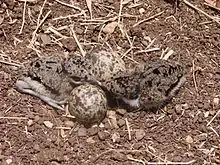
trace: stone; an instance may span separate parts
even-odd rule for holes
[[[135,133],[136,138],[138,141],[144,138],[145,134],[145,131],[142,129],[138,129]]]
[[[77,133],[79,137],[83,137],[87,135],[87,131],[86,128],[79,128],[78,131],[78,133]]]

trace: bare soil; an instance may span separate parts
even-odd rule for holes
[[[82,11],[61,4],[55,1],[48,0],[44,6],[40,20],[50,11],[49,15],[38,29],[34,45],[35,49],[28,47],[31,41],[44,0],[37,0],[33,3],[27,1],[24,28],[20,34],[23,18],[24,1],[2,0],[0,4],[0,129],[0,164],[24,165],[29,164],[77,165],[82,164],[113,165],[132,165],[153,163],[158,164],[167,162],[181,164],[202,164],[215,165],[220,164],[220,118],[219,112],[220,86],[220,32],[219,25],[193,9],[181,2],[178,8],[162,0],[138,0],[135,6],[131,1],[123,5],[120,21],[123,31],[118,26],[112,34],[105,34],[101,29],[111,21],[117,21],[120,8],[120,1],[106,0],[93,0],[92,5],[93,20],[99,19],[103,21],[91,21],[86,1],[72,0],[63,0],[63,2],[74,5],[85,11],[86,16],[78,13]],[[142,62],[152,58],[159,58],[163,50],[168,47],[175,52],[169,59],[178,61],[186,67],[187,73],[187,82],[176,98],[168,105],[156,113],[150,112],[125,112],[118,109],[116,115],[118,129],[111,125],[107,117],[103,122],[102,127],[93,127],[87,129],[80,125],[61,115],[38,99],[34,97],[18,93],[14,88],[14,84],[19,67],[15,64],[22,64],[42,53],[58,53],[79,51],[74,38],[63,39],[51,32],[47,33],[47,28],[52,27],[65,36],[72,37],[69,24],[74,24],[73,28],[80,43],[85,51],[89,51],[93,47],[97,45],[104,46],[108,45],[124,57],[128,67],[138,62]],[[196,0],[192,3],[209,14],[215,16],[219,16],[219,12],[205,6],[201,0]],[[161,14],[134,27],[137,22],[148,18],[161,12]],[[54,18],[76,14],[80,15],[75,17],[58,19]],[[157,51],[143,52],[138,51],[153,48],[161,48]],[[128,37],[135,47],[125,55],[124,53],[131,48]],[[52,129],[44,124],[46,120],[53,124]],[[156,41],[148,48],[150,42],[149,38]],[[47,40],[43,42],[42,34],[46,34]],[[65,28],[59,30],[60,26]]]

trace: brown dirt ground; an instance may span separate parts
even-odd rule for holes
[[[174,60],[179,60],[187,69],[187,82],[177,97],[164,109],[156,113],[137,112],[133,113],[117,113],[116,116],[119,128],[115,128],[109,124],[108,119],[103,120],[103,127],[97,127],[86,129],[76,123],[67,123],[67,118],[56,113],[53,109],[34,97],[18,93],[14,88],[14,84],[18,67],[11,65],[17,63],[23,63],[36,56],[36,51],[28,48],[33,32],[36,28],[36,21],[44,0],[38,0],[34,3],[27,2],[24,29],[20,35],[19,32],[22,24],[23,2],[10,0],[2,0],[0,4],[0,51],[1,55],[0,74],[0,164],[50,164],[59,165],[76,164],[123,165],[151,163],[170,161],[175,162],[188,162],[188,164],[220,164],[220,115],[215,116],[219,109],[218,100],[220,96],[220,31],[218,25],[189,7],[182,2],[177,10],[170,4],[162,0],[138,0],[136,7],[131,1],[123,6],[122,15],[129,14],[133,17],[122,16],[121,22],[135,48],[124,57],[127,64],[134,64],[133,60],[140,62],[155,57],[160,57],[162,50],[168,47],[175,52],[170,58]],[[87,17],[82,16],[56,20],[52,18],[80,13],[81,12],[51,0],[47,0],[43,12],[43,17],[50,10],[49,16],[36,33],[43,34],[50,25],[56,28],[69,25],[73,23],[76,34],[85,51],[89,50],[96,44],[105,45],[104,42],[108,43],[112,48],[122,54],[131,47],[127,39],[118,28],[109,36],[101,32],[102,41],[97,38],[102,27],[106,22],[89,22],[89,14],[85,1],[72,0],[73,4],[86,11]],[[94,0],[92,6],[94,19],[100,18],[104,21],[119,15],[120,1],[106,0]],[[69,51],[70,52],[79,51],[74,39],[65,39],[59,40],[65,47],[61,47],[56,43],[43,44],[38,36],[34,48],[44,53]],[[149,43],[147,36],[156,40],[150,48],[159,47],[160,50],[147,53],[134,54],[140,50],[144,50]],[[203,1],[196,0],[192,3],[211,15],[219,16],[219,12],[213,10],[203,5]],[[147,18],[162,11],[160,16],[140,24],[134,28],[133,25],[139,21]],[[70,36],[70,30],[67,28],[59,31],[62,35]],[[53,123],[53,128],[49,128],[44,125],[45,120]],[[52,41],[60,37],[52,33],[48,33]],[[132,137],[129,139],[126,121],[127,119]],[[6,65],[1,61],[7,61],[13,63]],[[144,8],[144,13],[140,14],[139,9]],[[58,127],[67,127],[71,129],[62,129]],[[13,119],[7,117],[18,117]],[[70,4],[69,0],[64,1]],[[213,122],[207,125],[214,118]]]

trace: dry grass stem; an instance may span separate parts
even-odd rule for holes
[[[32,3],[37,2],[37,0],[18,0],[16,1],[23,2],[31,2]]]
[[[65,6],[70,7],[76,10],[78,10],[82,12],[83,10],[79,7],[69,4],[66,3],[59,0],[54,0],[57,2]],[[86,13],[84,12],[83,12],[84,14]]]
[[[214,117],[208,122],[206,126],[209,126],[218,115],[220,114],[220,110],[218,110]]]
[[[169,47],[165,47],[167,48],[164,50],[163,49],[160,57],[161,60],[163,58],[165,54],[169,49]],[[189,52],[188,51],[188,53],[189,53]]]
[[[146,165],[145,161],[144,161],[140,159],[135,159],[129,156],[127,156],[127,159],[133,161],[140,163],[143,163],[141,164]]]
[[[149,17],[149,18],[144,19],[140,21],[133,25],[133,27],[135,27],[145,22],[153,19],[161,15],[163,15],[161,14],[165,11],[163,11],[161,12]]]
[[[204,3],[204,5],[205,5],[216,10],[220,11],[220,8],[214,6],[207,3]]]
[[[40,19],[42,15],[45,4],[46,4],[47,0],[44,0],[44,2],[40,10],[40,12],[38,16],[37,23],[37,27],[40,23]]]
[[[70,130],[71,130],[71,127],[54,127],[57,129]]]
[[[50,27],[46,30],[50,31],[60,37],[64,39],[69,38],[69,37],[63,35],[54,29],[53,27]]]
[[[91,20],[92,18],[92,0],[86,0],[86,2],[90,15]]]
[[[32,34],[32,39],[30,43],[31,47],[30,45],[31,48],[33,46],[36,39],[36,34],[39,28],[43,23],[49,15],[51,13],[51,9],[50,12],[49,10],[45,16],[37,26],[35,30]]]
[[[207,127],[210,129],[219,137],[219,135],[216,130],[212,127]]]
[[[194,85],[196,91],[198,94],[198,89],[195,75],[195,61],[193,59],[192,66],[193,64],[192,68],[192,72]]]
[[[133,54],[135,55],[143,53],[147,53],[155,51],[159,51],[161,49],[159,48],[150,48],[152,49],[142,50],[138,51]]]
[[[5,64],[14,66],[18,67],[23,66],[21,64],[17,64],[15,63],[2,60],[0,60],[0,63],[4,63]]]
[[[83,49],[81,45],[78,40],[74,30],[73,31],[73,27],[71,24],[70,29],[72,33],[73,37],[75,40],[77,44],[77,46],[78,46],[83,57],[87,54],[86,53]]]
[[[23,117],[6,117],[0,116],[0,119],[6,119],[19,120],[27,120],[29,118]]]
[[[128,133],[128,139],[131,140],[131,132],[128,120],[127,119],[126,117],[125,120]]]
[[[197,11],[201,13],[212,20],[213,21],[220,25],[220,23],[217,19],[212,16],[211,16],[197,7],[192,4],[186,0],[183,0],[184,3],[192,8]]]
[[[22,19],[22,23],[19,34],[21,34],[22,33],[25,21],[25,17],[26,9],[27,0],[25,0],[24,3],[23,14]]]
[[[146,48],[147,49],[148,49],[153,45],[156,40],[156,38],[154,38],[149,44]]]
[[[62,19],[65,19],[74,17],[78,17],[84,14],[81,12],[82,13],[70,15],[57,17],[52,19],[54,21]]]
[[[173,55],[174,51],[173,50],[169,50],[163,57],[162,59],[164,60],[168,60],[171,55]]]
[[[120,24],[120,20],[122,13],[123,3],[122,5],[123,1],[124,0],[120,0],[120,5],[118,17],[118,26]]]

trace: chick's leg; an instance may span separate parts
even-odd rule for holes
[[[57,101],[44,94],[45,92],[46,94],[46,89],[41,84],[34,80],[32,80],[29,78],[26,79],[26,81],[21,80],[17,80],[15,84],[16,87],[19,92],[24,93],[37,97],[46,103],[54,108],[56,108],[62,110],[63,110],[63,107],[58,104],[63,104],[66,102],[64,101]]]

